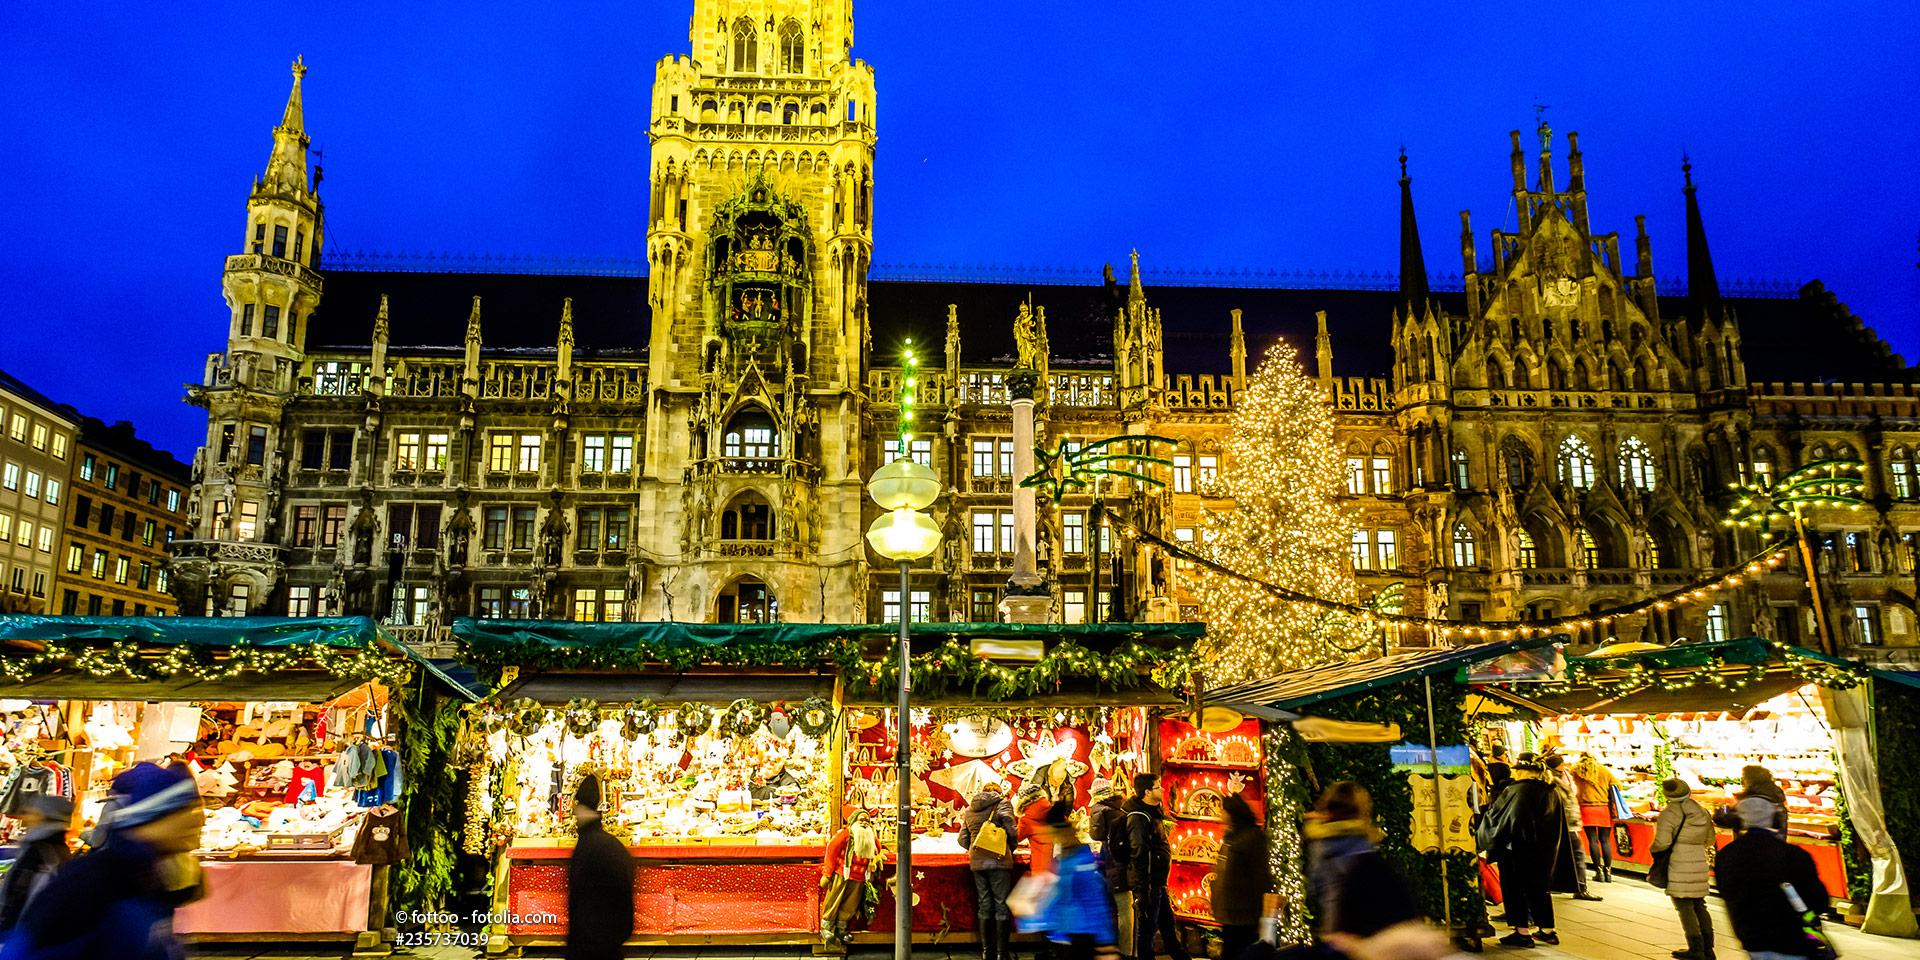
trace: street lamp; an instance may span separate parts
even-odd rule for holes
[[[868,482],[868,493],[885,512],[869,528],[865,538],[877,554],[899,565],[899,687],[896,724],[897,837],[895,891],[896,931],[895,960],[911,960],[911,794],[909,697],[911,686],[909,627],[911,616],[910,570],[912,561],[928,556],[938,547],[941,529],[924,512],[940,495],[940,481],[932,469],[911,459],[909,428],[915,381],[916,360],[910,352],[906,354],[900,400],[898,458],[876,470]]]

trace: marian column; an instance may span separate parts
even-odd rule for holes
[[[1052,596],[1050,587],[1038,570],[1036,550],[1036,505],[1034,489],[1019,484],[1035,470],[1035,398],[1041,384],[1040,334],[1036,331],[1031,309],[1023,303],[1015,320],[1015,340],[1019,352],[1015,368],[1006,378],[1012,409],[1014,472],[1013,502],[1014,518],[1014,566],[1000,607],[1007,623],[1043,623],[1051,621]]]

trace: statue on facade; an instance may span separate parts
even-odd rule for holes
[[[570,529],[563,510],[556,505],[549,509],[541,531],[542,545],[541,554],[546,566],[551,569],[557,569],[562,565],[565,539]]]
[[[625,619],[629,621],[638,620],[640,616],[643,591],[645,587],[645,569],[644,562],[636,557],[627,564],[626,586],[627,608],[624,612]]]
[[[1039,336],[1031,307],[1028,303],[1023,302],[1019,306],[1014,323],[1014,335],[1016,350],[1016,369],[1027,370],[1039,370],[1041,365]]]
[[[369,503],[364,503],[357,512],[350,530],[352,541],[352,552],[353,562],[356,566],[365,567],[371,563],[373,547],[378,538],[379,520],[375,508]]]
[[[456,507],[444,532],[444,539],[446,546],[445,554],[447,566],[456,569],[464,568],[467,562],[473,523],[469,512],[462,507]]]

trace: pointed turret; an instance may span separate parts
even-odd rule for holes
[[[557,378],[564,383],[570,383],[575,339],[573,324],[572,297],[564,298],[557,338]]]
[[[293,82],[282,120],[273,133],[274,142],[268,163],[260,185],[262,189],[283,194],[299,194],[307,192],[307,151],[309,139],[304,129],[302,82],[306,69],[302,58],[297,57],[292,66]]]
[[[1460,213],[1461,228],[1460,239],[1463,270],[1463,283],[1468,300],[1468,318],[1477,322],[1482,316],[1482,306],[1480,296],[1480,286],[1477,275],[1477,250],[1471,226],[1470,211],[1463,209]]]
[[[1521,130],[1510,130],[1511,147],[1510,160],[1514,194],[1520,231],[1523,236],[1530,232],[1530,209],[1525,197],[1528,192],[1524,152],[1521,143]]]
[[[368,391],[377,395],[384,392],[386,357],[390,339],[390,328],[388,296],[382,293],[373,326],[371,345],[371,359],[368,383]]]
[[[1230,350],[1233,388],[1236,393],[1245,388],[1247,351],[1242,322],[1242,309],[1234,308],[1230,311],[1231,319],[1231,329]]]
[[[1333,382],[1332,351],[1331,339],[1327,324],[1326,310],[1316,311],[1317,326],[1316,343],[1317,375],[1322,387],[1331,390]]]
[[[472,299],[472,306],[465,333],[464,348],[463,392],[470,397],[477,397],[480,377],[480,358],[482,343],[481,316],[481,297],[476,295]]]
[[[1135,248],[1131,253],[1130,279],[1128,300],[1130,308],[1135,306],[1144,304],[1145,298],[1139,267],[1139,253]]]
[[[1578,131],[1570,131],[1567,136],[1569,145],[1568,164],[1569,181],[1568,192],[1571,196],[1571,208],[1574,225],[1584,235],[1589,235],[1590,229],[1584,175],[1584,159],[1579,147]]]
[[[1401,304],[1408,319],[1416,319],[1424,314],[1429,296],[1428,279],[1418,232],[1405,150],[1401,149],[1399,157],[1401,206],[1400,215],[1400,282]]]
[[[1683,154],[1683,171],[1686,211],[1686,245],[1688,292],[1688,300],[1696,319],[1705,319],[1708,313],[1718,308],[1721,296],[1708,245],[1704,224],[1697,201],[1695,186],[1691,178],[1691,159]]]

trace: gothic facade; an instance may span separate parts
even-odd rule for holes
[[[874,69],[851,56],[852,10],[847,0],[695,0],[689,54],[660,60],[654,80],[646,277],[334,269],[320,259],[325,213],[307,164],[300,67],[263,176],[253,185],[240,252],[226,259],[227,342],[188,393],[210,416],[189,505],[191,536],[174,544],[172,585],[186,612],[363,613],[427,629],[453,616],[720,621],[838,621],[994,619],[1012,562],[1011,326],[1024,313],[1042,348],[1038,427],[1045,446],[1130,432],[1177,438],[1165,489],[1093,491],[1169,539],[1192,539],[1208,511],[1231,509],[1215,482],[1237,388],[1275,336],[1314,356],[1348,453],[1354,560],[1369,590],[1404,582],[1411,611],[1462,620],[1571,615],[1664,591],[1736,561],[1759,546],[1719,527],[1728,482],[1849,451],[1869,462],[1874,510],[1819,520],[1836,613],[1854,643],[1885,647],[1915,642],[1913,538],[1920,532],[1920,402],[1904,362],[1814,283],[1796,299],[1721,297],[1690,175],[1685,184],[1689,290],[1677,298],[1657,288],[1645,217],[1636,223],[1632,260],[1589,222],[1583,157],[1569,134],[1565,185],[1556,180],[1550,130],[1531,169],[1518,132],[1509,158],[1519,227],[1477,238],[1461,214],[1462,290],[1430,290],[1403,160],[1399,290],[1154,287],[1143,284],[1137,254],[1126,279],[1085,286],[873,281]],[[1089,495],[1042,512],[1040,553],[1061,619],[1195,615],[1180,567],[1091,520]],[[947,536],[902,597],[860,538],[873,514],[862,480],[891,456],[907,344],[921,349],[912,455],[935,467],[949,491],[933,509]],[[1758,633],[1810,640],[1796,571],[1725,597],[1614,624],[1623,639]]]

